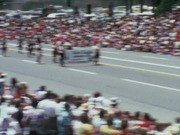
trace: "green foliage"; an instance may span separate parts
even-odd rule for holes
[[[161,0],[160,4],[157,8],[156,12],[155,10],[155,15],[158,16],[162,14],[166,13],[166,12],[171,10],[173,5],[176,4],[177,0]]]
[[[0,4],[1,3],[5,2],[5,0],[0,0]]]

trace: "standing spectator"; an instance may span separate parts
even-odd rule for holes
[[[57,117],[57,121],[58,135],[73,135],[73,130],[71,122],[72,122],[72,115],[70,109],[70,105],[66,103],[64,105],[64,111],[60,111],[62,112],[60,114],[56,114],[58,115]]]
[[[95,132],[94,131],[92,124],[90,124],[90,120],[87,115],[88,114],[83,114],[81,117],[81,121],[83,124],[79,126],[78,133],[77,135],[94,135]]]
[[[42,135],[46,133],[44,130],[46,123],[45,123],[48,118],[48,116],[46,115],[44,110],[42,109],[33,108],[32,106],[28,106],[24,107],[23,111],[24,115],[22,121],[21,121],[23,128],[23,133],[27,133],[31,135]]]
[[[107,119],[107,124],[106,125],[102,125],[100,129],[100,133],[103,135],[120,135],[121,133],[121,131],[117,130],[116,130],[112,128],[113,122],[112,118],[111,117]]]
[[[45,122],[45,126],[46,128],[44,130],[47,134],[56,135],[56,129],[57,131],[56,126],[57,126],[56,122],[57,122],[56,112],[55,112],[57,107],[57,103],[56,100],[58,96],[54,93],[53,93],[50,91],[48,91],[44,99],[39,102],[37,106],[38,109],[42,109],[46,112],[44,112],[47,116],[48,117]]]
[[[16,94],[18,89],[18,82],[17,78],[13,77],[12,79],[11,77],[9,89],[9,94],[13,96],[13,98]]]
[[[73,118],[72,119],[72,123],[71,121],[73,130],[73,135],[77,135],[78,133],[78,129],[81,124],[83,124],[80,119],[81,116],[84,112],[80,110],[76,109],[77,110],[73,110],[72,113]]]
[[[24,96],[28,95],[28,87],[26,82],[20,82],[18,86],[17,92],[15,93],[14,98],[22,98],[20,97]]]
[[[7,108],[7,110],[8,116],[3,119],[0,129],[5,132],[6,132],[6,134],[21,135],[22,131],[20,127],[20,123],[18,122],[17,117],[18,109],[15,107],[11,106]]]
[[[107,111],[103,110],[101,110],[99,114],[99,118],[94,118],[94,120],[92,122],[95,129],[97,133],[96,134],[96,135],[100,135],[99,130],[102,125],[106,125],[107,123],[106,118],[107,120]]]

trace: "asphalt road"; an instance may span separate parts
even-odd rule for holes
[[[99,66],[95,66],[91,63],[71,64],[67,64],[66,67],[61,67],[57,64],[52,63],[51,51],[51,47],[46,44],[43,48],[43,64],[38,64],[35,62],[35,58],[28,58],[26,54],[18,54],[16,45],[14,43],[9,45],[8,57],[2,57],[0,54],[0,71],[8,73],[7,79],[7,83],[11,77],[17,77],[19,81],[24,81],[28,82],[29,88],[30,90],[34,90],[42,85],[46,85],[48,89],[52,90],[61,95],[68,93],[79,95],[89,93],[91,94],[96,91],[100,91],[106,97],[118,97],[121,101],[120,106],[123,110],[127,110],[133,112],[137,111],[148,112],[161,121],[173,121],[175,117],[180,117],[180,57],[147,53],[122,51],[114,49],[104,48],[101,49],[101,57]]]

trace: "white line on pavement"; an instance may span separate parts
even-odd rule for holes
[[[19,45],[15,43],[8,43],[8,46],[15,47],[17,47]]]
[[[32,63],[36,63],[38,62],[27,60],[21,60],[24,62]]]
[[[139,84],[151,86],[160,88],[167,89],[173,91],[180,92],[180,89],[173,88],[159,85],[148,83],[138,81],[127,79],[123,79],[121,80],[126,81]]]
[[[153,59],[165,60],[169,60],[167,58],[163,58],[150,56],[141,56],[141,57]]]
[[[42,48],[43,50],[52,51],[54,49],[46,48]]]
[[[95,75],[97,75],[97,73],[87,71],[75,69],[73,68],[69,68],[69,70],[79,72],[90,74]]]
[[[101,56],[101,58],[114,60],[121,61],[129,62],[134,63],[144,64],[148,65],[152,65],[161,67],[165,67],[177,69],[180,69],[180,67],[176,66],[167,65],[154,63],[140,61],[130,60],[126,59],[114,58],[113,57]],[[52,55],[45,53],[42,55],[47,56],[52,56]],[[46,48],[42,48],[45,50],[50,50],[52,49]],[[10,49],[13,50],[15,49]],[[25,52],[27,52],[26,50]]]
[[[114,60],[122,61],[134,63],[144,64],[148,65],[152,65],[156,66],[165,67],[171,68],[180,69],[180,67],[176,66],[167,65],[161,64],[152,63],[139,61],[132,60],[122,59],[109,57],[103,56],[100,57],[102,58]]]
[[[45,56],[51,56],[52,58],[52,55],[48,54],[42,54]]]
[[[116,52],[103,51],[101,52],[106,53],[117,54],[121,54]]]

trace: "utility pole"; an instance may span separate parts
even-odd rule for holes
[[[112,17],[113,15],[113,3],[110,3],[109,6],[109,16]]]
[[[93,12],[91,11],[92,5],[91,4],[87,4],[87,14],[91,14]]]
[[[130,13],[129,12],[129,3],[128,5],[129,1],[128,3],[129,0],[124,0],[125,2],[126,10],[126,14]]]
[[[71,0],[66,0],[68,8],[69,7],[71,7]]]
[[[144,0],[140,0],[140,12],[141,14],[144,10],[143,8],[144,2]]]
[[[129,0],[129,4],[130,12],[131,14],[133,12],[132,8],[134,1],[135,0]]]

